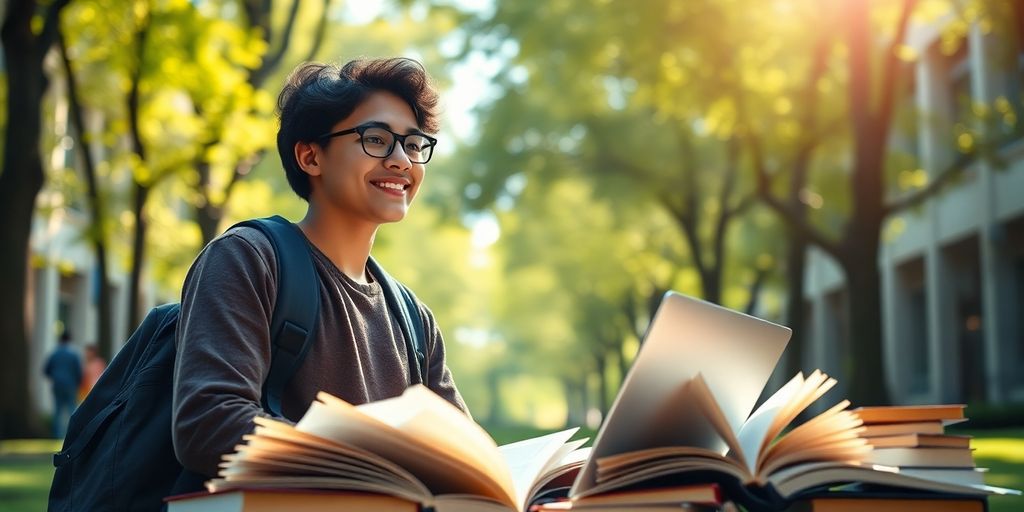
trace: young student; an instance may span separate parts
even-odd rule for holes
[[[282,413],[291,422],[300,418],[320,390],[357,404],[398,396],[410,385],[409,356],[397,319],[390,315],[380,286],[367,271],[367,262],[379,225],[403,220],[421,187],[436,143],[438,96],[422,66],[410,59],[354,60],[343,66],[304,64],[293,72],[279,97],[280,128],[276,142],[290,187],[309,204],[306,215],[297,225],[310,244],[320,285],[320,312],[313,345],[282,394]],[[190,269],[184,285],[177,336],[172,425],[175,453],[185,469],[209,477],[215,476],[222,455],[230,452],[253,427],[252,417],[270,415],[261,406],[261,389],[271,361],[270,321],[278,284],[274,247],[258,229],[233,228],[207,246]],[[466,407],[446,366],[443,338],[430,310],[419,303],[426,334],[426,386],[464,411]]]

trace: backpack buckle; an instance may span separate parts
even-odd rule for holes
[[[63,466],[71,461],[71,456],[69,452],[64,451],[53,454],[53,464],[54,468]]]

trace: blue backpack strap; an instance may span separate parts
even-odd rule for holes
[[[253,219],[235,225],[257,228],[270,239],[275,250],[278,271],[276,300],[270,324],[270,332],[272,340],[272,360],[262,394],[264,408],[273,415],[282,416],[281,399],[284,388],[301,364],[313,341],[319,312],[319,283],[308,242],[296,226],[279,215],[267,218]]]
[[[426,335],[423,323],[415,297],[409,289],[394,279],[378,264],[374,258],[370,257],[367,262],[367,268],[371,274],[380,284],[386,301],[391,314],[397,317],[406,343],[409,360],[410,382],[414,384],[427,382],[426,365]]]

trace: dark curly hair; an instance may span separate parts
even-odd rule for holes
[[[290,186],[299,196],[308,201],[311,190],[309,177],[299,166],[294,155],[294,145],[299,142],[316,143],[316,137],[328,132],[337,122],[347,117],[373,92],[386,91],[394,94],[409,104],[415,116],[419,129],[434,134],[438,129],[438,94],[422,65],[417,61],[406,58],[351,60],[342,67],[328,64],[308,63],[301,65],[292,72],[278,98],[278,108],[280,115],[280,127],[277,137],[278,150]]]

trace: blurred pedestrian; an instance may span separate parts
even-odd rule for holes
[[[76,405],[77,392],[82,381],[83,373],[81,358],[71,347],[71,337],[66,330],[60,337],[58,346],[48,358],[44,368],[44,373],[51,381],[54,404],[54,411],[52,423],[52,433],[54,437],[59,439],[64,437],[70,416]]]
[[[93,344],[85,345],[84,354],[83,377],[78,392],[78,402],[81,403],[92,389],[103,373],[107,365],[106,360],[99,355],[97,347]]]

